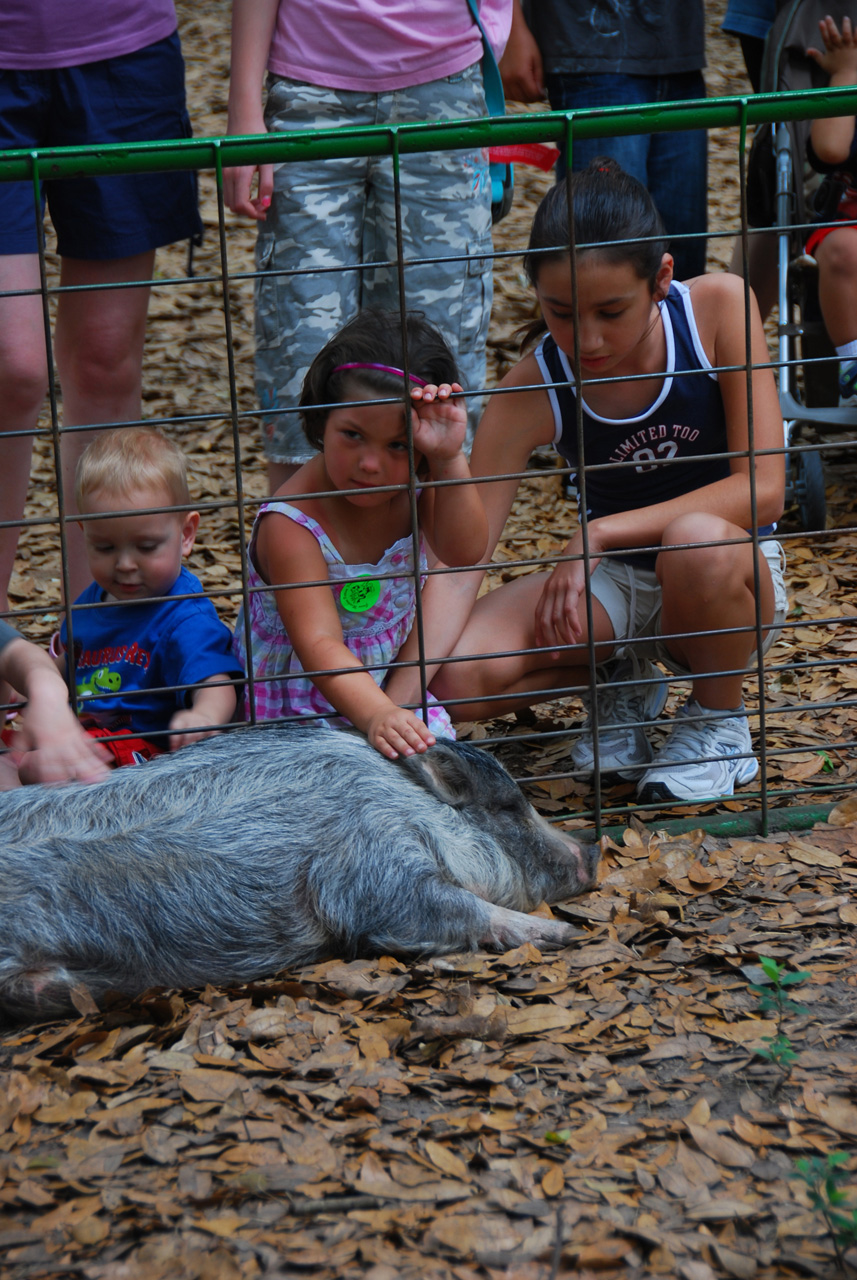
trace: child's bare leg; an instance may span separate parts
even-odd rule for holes
[[[42,305],[39,295],[0,296],[0,403],[2,407],[2,431],[21,435],[8,435],[0,444],[0,462],[3,478],[0,488],[0,521],[18,521],[22,517],[28,488],[33,438],[29,433],[35,428],[47,388],[47,372]],[[0,294],[39,288],[38,259],[33,255],[0,255]],[[7,592],[16,557],[19,529],[15,524],[0,530],[0,612],[8,609]]]
[[[777,301],[778,287],[777,265],[778,245],[778,238],[775,232],[752,232],[749,237],[748,269],[749,283],[756,297],[763,322],[773,309]],[[744,268],[742,239],[738,236],[734,244],[729,270],[733,274],[743,277],[745,273]]]
[[[662,630],[665,636],[676,634],[678,638],[665,643],[681,665],[700,675],[693,681],[693,696],[704,707],[723,710],[741,707],[744,672],[756,643],[756,607],[752,543],[729,543],[723,540],[747,537],[745,531],[713,516],[685,516],[671,525],[665,533],[664,543],[678,544],[675,550],[662,552],[657,563],[662,589]],[[760,612],[763,623],[771,623],[774,612],[773,586],[767,561],[760,556]],[[680,544],[704,541],[710,545],[684,549]],[[729,634],[715,634],[726,628],[746,628]],[[734,674],[706,675],[701,673],[734,672]]]
[[[839,400],[842,405],[857,405],[857,229],[843,227],[830,232],[816,248],[815,254],[819,267],[819,299],[825,324],[839,360]]]
[[[819,269],[819,300],[826,328],[835,347],[857,340],[857,229],[848,227],[832,230],[822,241],[815,251]]]
[[[743,707],[742,694],[744,671],[756,642],[756,600],[752,546],[744,530],[720,518],[700,513],[680,518],[666,529],[662,544],[675,549],[662,551],[657,562],[662,588],[662,627],[668,648],[677,661],[694,673],[691,696],[676,714],[669,735],[638,783],[638,796],[646,803],[677,799],[699,801],[733,793],[735,788],[752,781],[758,771],[749,723]],[[772,623],[774,612],[774,589],[768,562],[761,557],[759,568],[759,613],[764,624]]]
[[[466,699],[463,703],[447,706],[453,719],[490,718],[549,699],[553,690],[574,687],[588,687],[589,675],[586,647],[560,651],[554,656],[543,649],[533,654],[535,613],[548,574],[533,574],[516,579],[479,598],[451,657],[474,655],[473,661],[447,662],[431,683],[431,690],[439,700]],[[612,651],[610,624],[599,602],[593,601],[596,631],[599,641],[595,661],[605,661]]]

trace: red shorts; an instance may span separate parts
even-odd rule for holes
[[[85,717],[81,717],[81,724],[88,735],[99,740],[109,738],[113,740],[102,741],[102,745],[113,755],[112,766],[119,767],[143,763],[163,753],[165,749],[135,735],[128,729],[102,727]]]
[[[142,738],[133,735],[130,730],[119,728],[105,728],[83,718],[80,722],[88,735],[99,740],[110,737],[111,741],[102,741],[102,745],[108,750],[113,758],[109,763],[114,767],[141,764],[165,752],[165,748],[160,747]],[[21,748],[16,741],[18,735],[14,724],[6,726],[0,734],[0,744],[8,749]]]
[[[857,189],[847,185],[837,205],[834,216],[838,221],[847,222],[857,219]],[[837,230],[837,227],[828,225],[817,229],[810,234],[805,247],[806,255],[814,256],[816,249],[831,232]],[[853,230],[857,230],[854,226]]]

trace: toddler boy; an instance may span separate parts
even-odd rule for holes
[[[76,496],[79,514],[99,517],[82,521],[87,559],[94,581],[73,604],[72,623],[78,708],[89,733],[97,737],[119,733],[124,736],[105,743],[120,764],[137,763],[165,749],[176,749],[215,733],[232,719],[238,697],[230,679],[244,677],[231,652],[231,633],[201,593],[201,583],[181,563],[192,549],[200,517],[197,511],[174,509],[190,505],[185,459],[180,449],[156,429],[131,427],[101,433],[83,452],[76,473]],[[65,622],[59,636],[61,669],[65,669],[68,634]]]

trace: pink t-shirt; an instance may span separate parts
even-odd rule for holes
[[[177,22],[173,0],[0,0],[0,68],[7,70],[51,69],[75,66],[133,53],[170,35],[176,30]]]
[[[281,0],[267,68],[277,75],[326,87],[379,93],[421,84],[459,72],[482,58],[482,40],[466,0]],[[502,52],[509,34],[513,0],[481,0],[480,16],[497,58]]]

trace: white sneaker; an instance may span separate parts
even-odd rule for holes
[[[657,754],[651,768],[647,769],[638,783],[637,794],[641,801],[672,800],[702,801],[733,794],[735,786],[748,783],[757,775],[759,765],[753,753],[748,721],[745,715],[726,716],[702,707],[694,700],[690,700],[678,711],[667,741]]]
[[[668,683],[660,671],[649,662],[632,656],[608,668],[609,680],[598,686],[597,699],[599,766],[601,774],[615,774],[626,780],[635,780],[653,757],[653,752],[642,724],[657,719],[663,710],[668,696]],[[586,722],[570,753],[572,765],[576,771],[588,776],[595,773],[595,746],[593,732],[593,717],[588,694],[582,698],[588,713]]]

